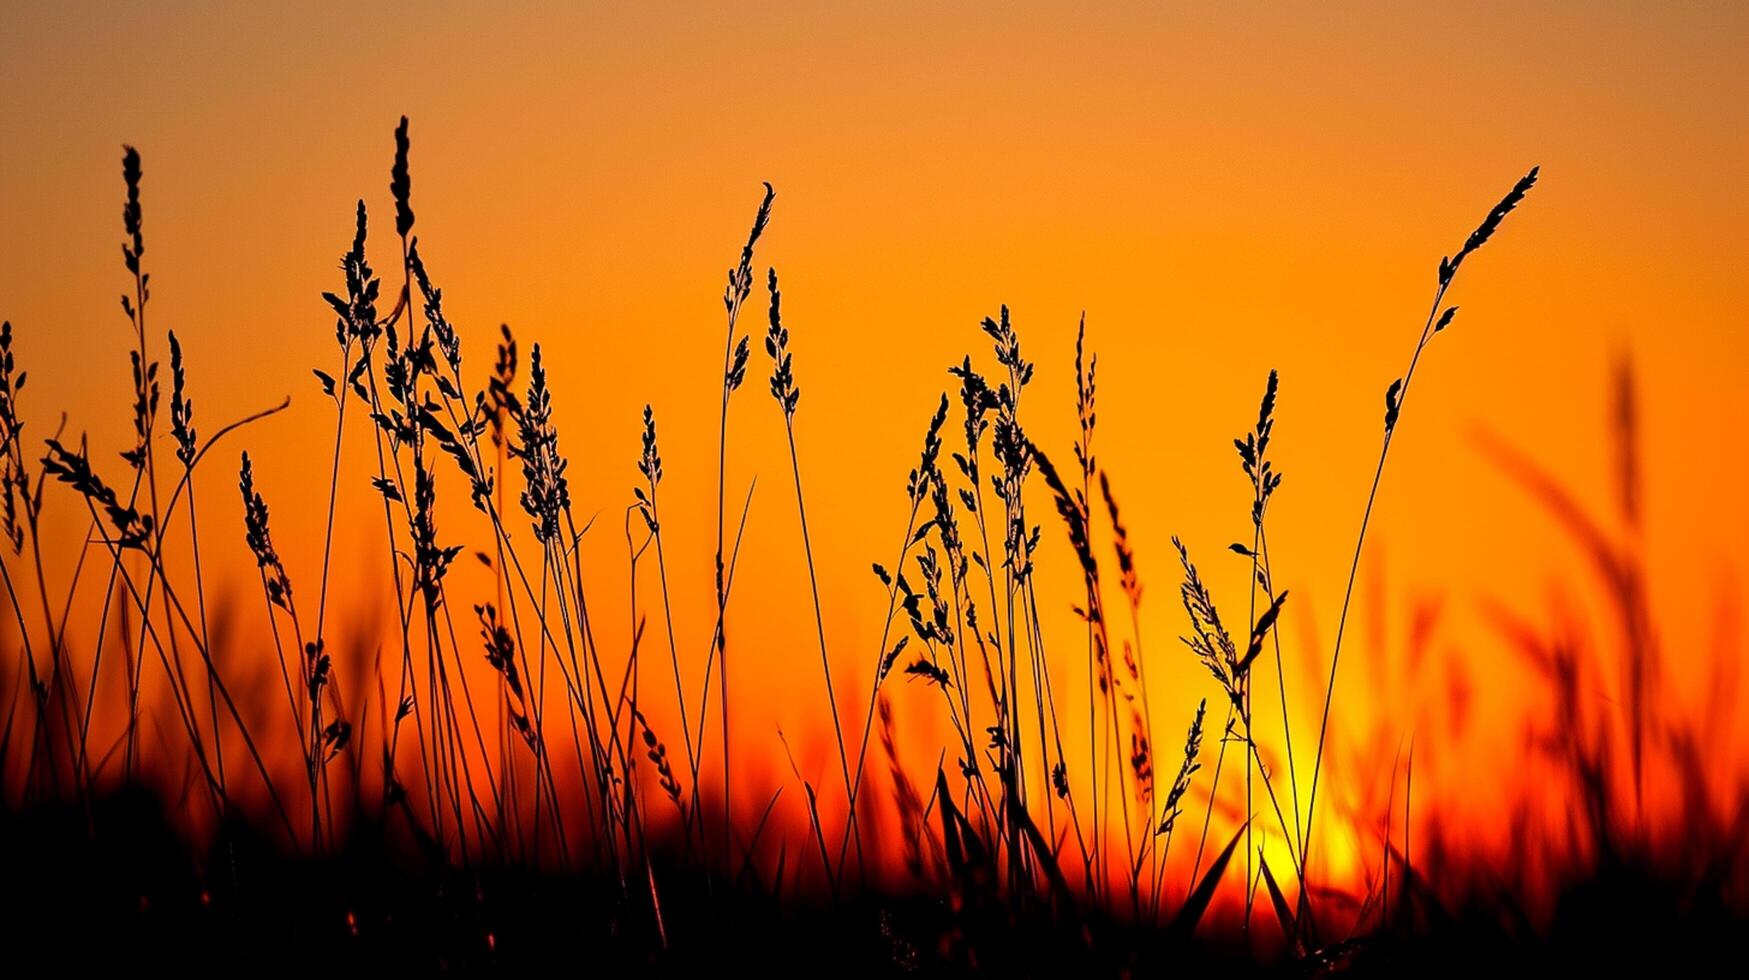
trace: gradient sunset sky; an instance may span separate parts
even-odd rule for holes
[[[203,429],[292,395],[290,412],[235,435],[201,485],[202,519],[236,535],[207,543],[214,586],[248,568],[234,483],[236,451],[250,449],[294,578],[316,576],[333,417],[310,372],[338,362],[322,290],[336,288],[359,196],[373,209],[372,261],[395,288],[388,175],[397,117],[411,117],[413,194],[421,246],[481,383],[500,321],[545,349],[580,511],[602,517],[585,548],[616,629],[625,630],[623,509],[631,500],[642,405],[655,405],[668,477],[670,572],[697,665],[709,628],[722,284],[768,180],[778,197],[756,264],[779,269],[802,395],[797,430],[834,657],[864,679],[884,601],[867,565],[889,559],[905,518],[904,481],[950,363],[990,354],[976,323],[1007,303],[1038,375],[1022,414],[1037,442],[1067,460],[1074,427],[1073,339],[1082,311],[1099,361],[1098,459],[1112,472],[1150,590],[1143,626],[1170,676],[1198,677],[1182,650],[1169,536],[1181,534],[1231,603],[1242,604],[1247,567],[1221,551],[1248,531],[1249,492],[1229,442],[1252,422],[1268,369],[1283,373],[1275,452],[1287,479],[1271,515],[1277,579],[1296,593],[1283,639],[1325,658],[1392,379],[1402,374],[1444,256],[1533,163],[1543,181],[1458,280],[1458,320],[1431,348],[1400,429],[1366,564],[1368,606],[1389,646],[1417,601],[1442,600],[1441,645],[1470,648],[1494,642],[1477,609],[1490,596],[1538,620],[1555,600],[1588,609],[1596,588],[1563,533],[1477,451],[1476,432],[1491,430],[1531,453],[1598,514],[1611,516],[1610,366],[1631,355],[1640,386],[1652,588],[1667,654],[1709,649],[1725,611],[1749,604],[1742,426],[1749,404],[1743,275],[1749,256],[1749,6],[1723,3],[1179,4],[645,4],[610,10],[575,4],[9,4],[0,8],[0,306],[30,379],[23,411],[35,435],[87,432],[104,467],[129,443],[128,325],[121,310],[121,144],[141,150],[152,325],[183,337]],[[739,724],[780,760],[771,725],[818,732],[818,682],[783,430],[756,343],[749,382],[732,407],[731,499],[759,477],[734,607],[741,646],[761,650],[763,711]],[[386,563],[361,426],[346,442],[338,607],[358,623],[384,601]],[[1048,579],[1064,623],[1080,582],[1041,496]],[[477,548],[491,540],[477,516],[458,507],[442,532]],[[1482,654],[1481,689],[1511,687],[1513,660]],[[1194,700],[1190,688],[1155,710],[1176,730]],[[72,541],[84,520],[64,499],[48,508]],[[491,587],[472,566],[456,573],[460,598]],[[814,738],[802,762],[818,772],[827,746]],[[743,322],[762,333],[762,301]],[[1510,692],[1480,698],[1507,712]]]

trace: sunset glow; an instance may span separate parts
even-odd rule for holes
[[[175,5],[10,5],[0,16],[0,316],[10,323],[27,480],[47,475],[39,525],[5,553],[0,695],[14,709],[0,791],[9,808],[139,780],[166,800],[177,836],[201,848],[233,805],[280,851],[321,854],[360,834],[345,815],[456,810],[425,825],[459,868],[498,852],[555,872],[588,861],[588,728],[613,736],[638,798],[637,837],[667,861],[784,876],[823,903],[857,878],[885,895],[932,891],[913,852],[941,846],[937,772],[975,826],[978,802],[949,703],[984,727],[1019,724],[1026,805],[1077,896],[1102,896],[1120,921],[1168,920],[1222,847],[1251,823],[1209,913],[1263,950],[1285,949],[1270,889],[1298,910],[1299,827],[1317,827],[1305,879],[1325,937],[1371,929],[1403,882],[1452,902],[1501,886],[1542,922],[1574,868],[1619,843],[1681,864],[1743,813],[1748,532],[1737,431],[1749,408],[1741,271],[1749,257],[1748,10],[1727,4],[1225,5],[1211,8],[776,4],[600,10],[569,5],[241,8]],[[354,389],[335,323],[362,199],[378,317],[402,342],[434,321],[397,235],[395,127],[406,116],[416,252],[460,341],[460,391],[441,395],[442,348],[413,405],[472,407],[509,327],[519,356],[511,391],[525,409],[538,344],[572,508],[546,552],[521,503],[529,429],[506,414],[503,453],[478,436],[493,484],[485,506],[431,428],[418,465],[435,474],[435,545],[458,548],[429,613],[413,583],[414,449],[385,443],[359,396],[392,386],[379,361]],[[959,365],[1005,382],[983,320],[1010,321],[1032,373],[1017,414],[1031,447],[1022,527],[1039,529],[1031,582],[1006,596],[996,431],[983,435],[979,491],[951,457],[967,451]],[[960,510],[979,631],[955,604],[945,684],[932,679],[891,572],[928,599],[918,554],[951,550],[906,487],[944,394],[939,463],[947,495],[982,492],[988,525]],[[51,436],[127,497],[138,338],[158,378],[151,513],[178,499],[157,556],[112,560],[103,514],[41,462]],[[1192,650],[1176,539],[1185,547],[1241,652],[1276,593],[1290,596],[1256,640],[1251,755],[1225,694]],[[1082,569],[1039,459],[1080,492],[1077,337],[1096,390],[1087,505],[1111,661],[1097,668]],[[321,722],[346,721],[313,808],[300,683],[276,654],[320,637],[332,674]],[[725,297],[768,182],[774,193],[734,335],[751,337],[745,384],[724,399]],[[180,489],[167,330],[179,340],[199,440],[290,398],[289,406],[224,434]],[[1417,352],[1445,258],[1534,166],[1538,179],[1434,307],[1459,311]],[[1280,475],[1260,540],[1235,440],[1254,428],[1271,371],[1280,372],[1267,457]],[[135,282],[120,257],[123,143],[138,150],[148,299],[137,336]],[[61,651],[73,663],[56,767],[30,763],[39,715],[26,672],[54,673]],[[272,605],[237,483],[245,451],[297,611]],[[1019,636],[1020,721],[1003,721],[975,636]],[[1154,833],[1198,703],[1208,701],[1201,754],[1171,838]],[[474,607],[489,603],[515,635],[528,701],[509,696]],[[799,398],[788,428],[765,345],[775,281]],[[446,776],[423,761],[438,684],[457,685]],[[660,444],[659,554],[639,465],[648,404]],[[234,782],[221,807],[184,732],[192,723]],[[726,733],[714,648],[719,546],[725,553]],[[1133,551],[1140,606],[1132,619],[1102,473]],[[548,776],[517,734],[517,703],[546,718]],[[1166,913],[1128,896],[1137,859],[1163,891]],[[616,720],[577,720],[570,670]],[[251,738],[208,684],[208,647]],[[568,845],[550,840],[548,788],[565,804]],[[660,740],[677,778],[674,806],[645,733]],[[1151,782],[1136,789],[1133,735],[1146,733]],[[1399,417],[1386,392],[1419,356]],[[870,698],[882,658],[902,635],[910,642]],[[1606,803],[1612,840],[1581,832]],[[846,769],[863,772],[852,827]],[[128,673],[141,676],[135,740]],[[1323,742],[1316,809],[1305,794]],[[1727,880],[1749,885],[1740,846]]]

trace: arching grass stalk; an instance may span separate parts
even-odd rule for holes
[[[1458,307],[1441,307],[1463,261],[1491,238],[1506,215],[1516,208],[1539,178],[1540,167],[1533,167],[1488,214],[1453,257],[1440,259],[1437,275],[1437,287],[1425,321],[1414,348],[1407,371],[1386,390],[1383,440],[1368,494],[1352,558],[1334,642],[1308,796],[1305,836],[1301,857],[1300,889],[1296,919],[1302,929],[1308,928],[1306,882],[1316,814],[1317,795],[1330,714],[1344,636],[1366,535],[1396,428],[1421,355],[1432,338],[1450,325]]]

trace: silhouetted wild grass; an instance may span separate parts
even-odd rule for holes
[[[794,769],[808,819],[805,839],[770,829],[778,799],[735,801],[729,620],[752,486],[735,523],[727,473],[730,399],[746,379],[751,342],[738,324],[776,196],[768,184],[725,290],[711,634],[676,630],[662,515],[664,467],[654,409],[645,406],[636,482],[623,516],[631,600],[629,619],[593,604],[578,543],[595,519],[578,520],[554,409],[565,379],[504,325],[479,387],[415,231],[408,122],[400,120],[391,172],[396,268],[373,269],[366,203],[357,202],[337,288],[322,297],[334,318],[333,363],[312,370],[335,419],[320,569],[292,569],[275,544],[268,501],[275,478],[241,454],[242,529],[201,524],[195,477],[216,442],[285,404],[200,433],[194,408],[200,373],[169,333],[171,470],[158,472],[160,379],[149,327],[140,154],[126,149],[124,224],[134,437],[121,472],[64,432],[26,439],[10,322],[0,327],[5,554],[0,556],[15,663],[0,744],[13,929],[103,940],[188,963],[376,958],[389,968],[532,965],[557,955],[611,969],[934,970],[995,973],[1354,965],[1412,969],[1566,948],[1574,928],[1671,929],[1709,943],[1738,931],[1749,792],[1724,821],[1705,777],[1707,728],[1655,714],[1658,653],[1642,563],[1632,387],[1624,370],[1616,419],[1624,542],[1609,534],[1531,460],[1490,436],[1487,451],[1579,541],[1618,613],[1627,722],[1595,709],[1581,693],[1589,651],[1499,608],[1503,636],[1548,682],[1556,712],[1536,743],[1573,782],[1569,834],[1540,853],[1478,865],[1439,832],[1413,839],[1414,747],[1404,765],[1400,832],[1395,762],[1365,895],[1319,880],[1313,859],[1338,670],[1367,529],[1422,355],[1453,322],[1456,275],[1537,182],[1532,168],[1437,269],[1435,296],[1403,377],[1387,386],[1381,442],[1328,663],[1316,743],[1296,751],[1267,516],[1284,479],[1270,452],[1282,380],[1270,372],[1254,425],[1235,443],[1249,491],[1250,540],[1230,547],[1250,567],[1242,620],[1227,619],[1185,545],[1174,537],[1187,650],[1213,679],[1164,758],[1154,736],[1149,659],[1184,655],[1142,637],[1143,558],[1096,448],[1096,363],[1083,317],[1074,342],[1077,436],[1067,455],[1045,450],[1028,433],[1034,365],[1006,306],[981,324],[995,362],[961,358],[939,400],[904,485],[907,515],[894,552],[872,565],[887,605],[877,646],[863,652],[869,692],[860,728],[841,715],[810,530],[796,421],[801,395],[776,270],[767,270],[769,387],[783,423],[840,785],[815,786]],[[329,610],[343,446],[364,427],[394,610],[386,647],[335,644]],[[221,656],[223,601],[209,605],[202,551],[240,537],[255,561],[273,656]],[[1038,582],[1041,538],[1064,531],[1083,586],[1075,604],[1085,637],[1048,636]],[[919,685],[952,732],[933,772],[907,771],[890,686]],[[44,574],[40,515],[48,486],[89,513],[72,583],[57,594]],[[1643,773],[1661,755],[1702,817],[1679,850],[1646,819]],[[898,822],[887,866],[866,764],[876,739]],[[465,543],[438,524],[439,502],[453,496],[483,515],[493,540]],[[105,579],[90,648],[66,641],[83,576]],[[118,692],[127,710],[115,745],[92,744],[101,688]],[[457,597],[448,573],[465,554],[491,569],[492,595]],[[1244,760],[1243,810],[1216,819],[1229,746]],[[1087,701],[1074,705],[1053,687],[1085,642]],[[653,639],[638,568],[653,557],[662,613]],[[1216,896],[1242,867],[1240,914],[1215,922]],[[238,681],[284,695],[283,713],[233,698]],[[295,779],[260,751],[267,741],[298,746]],[[1279,705],[1253,703],[1253,678],[1273,667]],[[711,754],[722,756],[720,800],[700,790]],[[165,544],[185,533],[190,565],[170,567]],[[1632,790],[1615,785],[1624,729]],[[688,676],[686,645],[706,646],[702,672]],[[1085,758],[1065,752],[1064,730],[1087,737]],[[650,718],[678,718],[678,744]],[[164,703],[143,701],[149,671]],[[1271,835],[1289,862],[1270,866]]]

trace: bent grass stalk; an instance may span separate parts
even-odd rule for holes
[[[1441,309],[1445,296],[1464,260],[1489,240],[1507,214],[1516,208],[1537,181],[1541,169],[1534,166],[1490,212],[1454,256],[1440,259],[1436,292],[1404,376],[1391,384],[1386,393],[1383,440],[1358,531],[1332,651],[1331,663],[1313,762],[1314,766],[1308,796],[1305,838],[1301,856],[1299,904],[1295,919],[1304,927],[1308,900],[1306,884],[1324,750],[1343,640],[1368,527],[1396,428],[1420,358],[1430,340],[1450,325],[1458,307]]]

